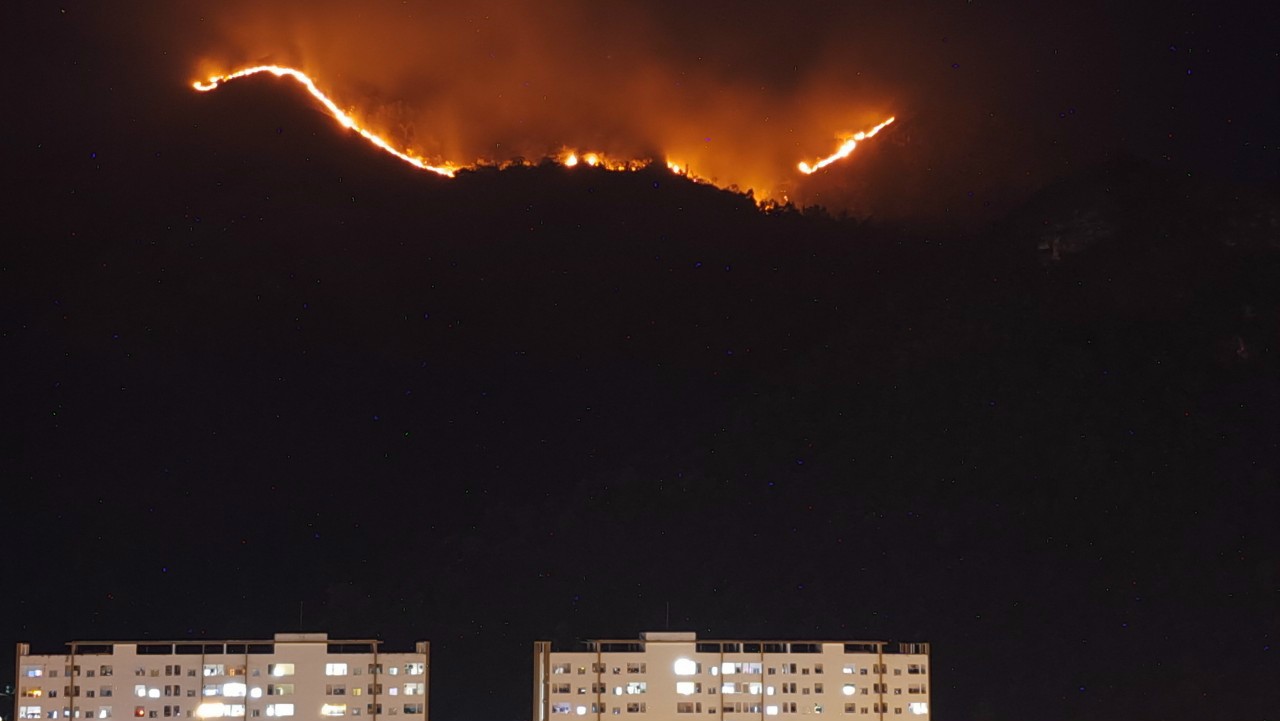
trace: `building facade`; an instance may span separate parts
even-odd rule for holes
[[[880,641],[788,641],[698,640],[695,633],[653,632],[642,634],[639,640],[589,640],[582,651],[553,651],[549,641],[535,642],[533,721],[554,721],[576,717],[600,718],[617,716],[638,719],[721,719],[732,721],[778,717],[817,716],[868,719],[930,719],[929,644],[919,643],[892,644]]]
[[[377,640],[330,640],[326,634],[279,634],[271,640],[71,642],[64,654],[32,655],[28,644],[17,644],[15,716],[19,719],[301,718],[306,719],[349,717],[428,719],[429,643],[419,641],[413,653],[385,653]]]

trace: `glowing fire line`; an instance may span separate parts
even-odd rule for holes
[[[812,166],[805,162],[800,162],[797,167],[802,173],[809,175],[833,163],[850,155],[860,141],[874,136],[887,126],[894,122],[895,118],[891,117],[867,131],[859,132],[846,139],[835,153],[817,161]]]
[[[382,137],[363,127],[320,89],[308,75],[294,68],[275,65],[265,65],[245,68],[229,74],[210,77],[206,82],[196,81],[192,85],[197,91],[208,92],[229,81],[267,72],[279,78],[289,78],[299,83],[328,110],[329,114],[344,128],[352,130],[376,147],[415,167],[447,177],[454,177],[457,171],[465,167],[446,162],[442,165],[433,165],[408,151],[398,149]],[[557,161],[567,167],[574,167],[580,164],[612,170],[637,170],[651,164],[646,160],[617,160],[595,152],[582,153],[572,150],[565,150],[557,156]],[[799,171],[808,175],[848,156],[860,141],[872,137],[894,121],[893,116],[869,130],[859,132],[847,138],[835,153],[816,161],[813,165],[803,162],[798,164]],[[700,178],[690,174],[687,167],[668,160],[667,167],[674,173],[702,182]]]
[[[304,86],[312,96],[316,98],[342,126],[355,131],[375,146],[396,157],[416,167],[448,177],[453,177],[458,167],[448,164],[440,166],[430,165],[422,159],[395,148],[381,137],[362,127],[348,114],[339,108],[334,101],[321,91],[307,75],[296,69],[275,65],[249,67],[227,75],[211,77],[207,82],[194,82],[193,87],[198,91],[207,92],[216,88],[222,83],[241,78],[262,73],[270,73],[278,77],[289,77]]]

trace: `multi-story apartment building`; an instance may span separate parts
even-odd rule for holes
[[[117,719],[297,717],[303,719],[350,717],[428,719],[429,643],[419,641],[413,653],[385,653],[377,640],[330,640],[326,634],[280,634],[271,640],[72,642],[62,654],[32,655],[28,644],[17,645],[15,714],[18,719]]]
[[[578,651],[553,651],[549,641],[535,642],[533,721],[556,721],[561,718],[618,716],[639,719],[720,719],[731,721],[777,717],[817,716],[867,719],[930,718],[929,645],[924,643],[891,644],[880,641],[837,641],[699,640],[693,632],[648,632],[635,640],[590,640]]]

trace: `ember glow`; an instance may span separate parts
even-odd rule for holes
[[[452,178],[458,170],[476,167],[478,163],[462,164],[446,161],[434,165],[412,151],[395,147],[390,141],[359,123],[353,116],[354,111],[343,111],[306,73],[294,68],[276,65],[260,65],[245,68],[225,75],[215,75],[204,81],[195,81],[192,85],[195,90],[202,92],[212,91],[224,83],[241,78],[265,73],[297,81],[317,100],[342,127],[353,131],[381,150],[417,168]],[[583,151],[565,148],[553,158],[565,167],[575,167],[581,164],[613,171],[633,171],[650,166],[654,161],[646,158],[616,158],[599,151]],[[895,118],[891,117],[868,130],[859,132],[847,137],[836,152],[813,163],[799,162],[798,168],[803,174],[808,175],[850,155],[859,142],[872,137],[893,122]],[[699,182],[708,182],[719,185],[715,181],[694,175],[687,164],[667,160],[666,165],[671,172]],[[760,203],[770,200],[767,188],[756,196]],[[517,163],[526,161],[509,161],[505,164]]]

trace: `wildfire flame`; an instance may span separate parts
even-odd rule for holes
[[[215,76],[204,82],[194,81],[193,86],[197,91],[206,92],[216,89],[221,83],[262,73],[269,73],[279,77],[288,77],[302,84],[312,96],[316,98],[343,127],[356,132],[378,148],[416,167],[448,177],[453,177],[458,167],[447,163],[443,165],[431,165],[421,158],[397,149],[380,136],[359,125],[350,115],[338,107],[336,103],[317,87],[311,78],[301,71],[288,67],[273,65],[265,65],[246,68],[227,75]]]
[[[802,161],[798,164],[798,168],[802,173],[809,175],[833,163],[850,155],[856,147],[859,142],[873,136],[895,121],[895,117],[891,117],[867,131],[859,132],[845,139],[836,152],[817,161],[812,165]]]
[[[398,149],[381,136],[360,125],[350,113],[343,110],[327,95],[323,92],[307,74],[294,68],[276,65],[263,65],[249,67],[224,75],[214,76],[205,81],[195,81],[192,85],[196,91],[209,92],[229,81],[264,73],[296,81],[324,106],[331,116],[343,127],[353,131],[381,150],[415,167],[447,177],[454,177],[457,171],[468,167],[448,162],[437,165],[429,163],[423,158],[407,150]],[[581,164],[613,171],[633,171],[649,166],[652,161],[648,159],[614,159],[601,152],[565,149],[555,157],[565,167],[573,168]],[[850,155],[859,142],[872,137],[894,121],[893,116],[868,130],[856,133],[846,138],[836,152],[811,164],[801,161],[797,166],[801,172],[808,175]],[[665,163],[671,172],[699,182],[710,182],[691,173],[687,165],[669,160]]]

